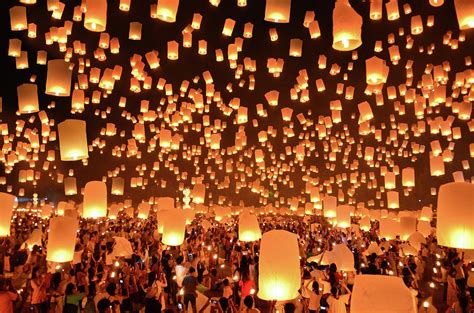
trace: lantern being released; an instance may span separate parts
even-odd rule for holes
[[[163,230],[162,243],[171,246],[178,246],[182,244],[184,240],[186,220],[185,212],[179,208],[175,210],[171,210],[166,213],[162,215],[163,219]]]
[[[51,218],[49,228],[46,260],[52,262],[56,262],[60,263],[69,262],[73,260],[75,246],[78,227],[78,220],[72,217],[65,216],[63,217],[57,217]]]
[[[69,67],[69,63],[68,63],[61,59],[57,59],[48,61],[48,66],[46,82],[46,88],[45,93],[49,95],[67,97],[70,95],[70,89],[72,77],[72,72]]]
[[[437,223],[436,232],[439,245],[453,248],[468,249],[474,249],[474,184],[462,182],[455,182],[442,185],[439,190],[438,201]]]
[[[259,240],[261,237],[261,232],[257,218],[255,215],[247,213],[240,215],[239,220],[239,241],[249,242]]]
[[[84,22],[84,27],[91,31],[97,32],[101,32],[105,31],[106,27],[107,19],[107,0],[94,0],[92,1],[88,1],[86,5],[86,10]]]
[[[99,181],[91,181],[86,184],[84,190],[83,215],[84,218],[96,218],[105,217],[107,214],[107,192],[106,183]]]
[[[362,18],[350,5],[349,0],[337,0],[335,6],[333,13],[333,49],[341,51],[350,51],[359,47],[362,43],[361,34]]]
[[[291,0],[266,0],[265,13],[265,21],[277,23],[289,23],[290,19],[291,5]]]
[[[260,256],[259,288],[258,297],[264,300],[276,300],[280,301],[289,300],[296,298],[301,284],[300,277],[299,254],[298,243],[296,235],[287,231],[281,230],[273,230],[263,234],[261,244]]]
[[[59,138],[61,161],[72,161],[84,159],[88,158],[88,150],[86,130],[86,121],[69,119],[58,124]]]
[[[0,192],[0,237],[10,236],[10,228],[11,220],[16,199],[16,197],[7,193]]]

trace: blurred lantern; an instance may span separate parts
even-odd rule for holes
[[[173,23],[175,22],[179,4],[179,0],[158,0],[157,7],[157,14],[156,16],[161,20],[167,22]]]
[[[68,63],[61,59],[57,59],[48,61],[48,66],[46,82],[46,88],[45,93],[49,95],[57,96],[66,97],[70,95],[70,91],[72,75],[72,72],[69,67]]]
[[[76,179],[75,177],[66,177],[64,180],[64,185],[65,195],[75,195],[77,194],[77,190]]]
[[[346,228],[351,226],[351,218],[350,214],[351,212],[351,208],[353,211],[353,207],[348,205],[342,205],[337,207],[336,208],[336,222],[337,227]]]
[[[197,184],[193,187],[191,195],[193,200],[193,203],[200,204],[204,203],[206,192],[206,188],[204,184]]]
[[[259,266],[259,284],[258,298],[265,300],[273,300],[282,301],[294,299],[298,296],[298,291],[301,287],[300,274],[298,240],[296,235],[287,231],[281,230],[273,230],[263,234],[261,242]]]
[[[474,249],[474,184],[462,182],[455,182],[442,185],[439,190],[438,200],[437,217],[436,235],[439,245],[452,248],[467,249]]]
[[[400,217],[400,231],[399,235],[401,240],[406,241],[410,235],[411,235],[416,232],[417,221],[415,217],[409,216],[403,216],[405,217]]]
[[[337,198],[333,196],[327,196],[323,198],[323,207],[324,217],[331,218],[337,217],[336,216],[336,210],[337,202]]]
[[[88,150],[86,130],[86,122],[81,120],[68,119],[58,124],[61,161],[72,161],[84,159],[88,158]]]
[[[444,0],[429,0],[430,5],[434,7],[439,7],[443,5],[444,4]]]
[[[400,223],[395,220],[391,218],[381,218],[380,221],[379,227],[380,232],[379,236],[382,238],[386,238],[387,240],[391,240],[396,238],[400,233]]]
[[[239,223],[238,227],[239,235],[239,241],[249,242],[258,240],[262,237],[261,232],[257,218],[255,215],[248,213],[244,213],[239,216]]]
[[[8,193],[0,192],[0,237],[5,237],[10,236],[10,228],[12,215],[16,200],[16,197]]]
[[[378,85],[386,82],[388,76],[389,68],[386,64],[385,60],[379,58],[374,56],[366,60],[366,83],[369,85]]]
[[[454,3],[457,17],[460,30],[462,30],[474,28],[474,1],[470,0],[454,0]]]
[[[116,195],[123,195],[124,189],[124,179],[121,177],[113,177],[112,180],[111,194]]]
[[[105,183],[101,181],[89,181],[85,186],[84,191],[83,212],[82,216],[85,218],[99,218],[107,216],[107,188]]]
[[[162,243],[171,246],[178,246],[182,244],[184,240],[186,221],[185,213],[181,209],[172,210],[167,212],[167,214],[163,214],[162,219],[163,217],[163,230]]]
[[[20,113],[23,114],[35,113],[39,111],[39,106],[37,88],[37,84],[29,84],[25,83],[17,87],[18,103],[18,108]]]
[[[65,216],[63,217],[54,217],[50,219],[48,236],[46,260],[52,262],[62,263],[69,262],[73,260],[75,246],[78,227],[79,227],[78,220],[72,217]]]
[[[105,31],[106,27],[107,19],[107,0],[94,0],[86,2],[86,9],[84,23],[85,28],[91,31],[97,32],[101,32]]]
[[[396,191],[388,191],[387,194],[387,204],[388,208],[394,209],[398,209],[399,207],[399,193]]]
[[[289,23],[290,19],[291,5],[291,0],[266,0],[265,13],[265,21],[277,23]]]
[[[361,36],[362,18],[350,5],[349,0],[337,0],[335,6],[333,13],[333,49],[341,51],[350,51],[359,47],[362,43]]]
[[[148,218],[151,206],[150,205],[148,202],[141,202],[138,206],[138,218],[145,219],[147,219]]]
[[[27,29],[28,25],[27,20],[26,7],[22,6],[15,6],[10,9],[9,14],[10,12],[10,20],[11,30],[14,31],[19,31]]]

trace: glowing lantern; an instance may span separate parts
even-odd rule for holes
[[[455,182],[442,185],[439,189],[436,234],[439,245],[453,248],[466,249],[474,249],[474,184],[462,182]]]
[[[22,114],[34,113],[39,111],[39,106],[37,88],[37,84],[23,84],[17,87],[18,103],[19,112]]]
[[[132,40],[141,40],[142,26],[143,25],[139,22],[130,22],[129,27],[129,39]]]
[[[406,168],[405,167],[402,171],[402,185],[405,187],[414,187],[415,185],[415,173],[414,168],[410,167]]]
[[[410,235],[416,232],[417,221],[415,217],[409,216],[403,216],[405,217],[400,217],[400,239],[404,241],[406,241]]]
[[[380,20],[382,17],[382,12],[383,0],[372,0],[370,3],[370,19],[373,20]]]
[[[391,21],[397,20],[400,16],[398,5],[398,0],[390,0],[390,1],[386,3],[386,8],[387,12],[388,20]]]
[[[147,219],[148,218],[151,206],[150,205],[148,202],[141,202],[138,206],[138,218],[145,219]]]
[[[60,263],[69,262],[73,260],[75,246],[78,227],[79,227],[78,220],[72,217],[66,216],[62,217],[55,217],[50,219],[48,238],[46,259],[47,261]]]
[[[430,5],[434,7],[438,7],[443,5],[444,4],[444,0],[429,0]]]
[[[42,206],[41,211],[41,218],[44,219],[49,218],[51,215],[53,211],[53,209],[51,205],[50,204],[46,204]]]
[[[77,190],[76,179],[75,177],[67,177],[64,179],[64,183],[65,195],[75,195],[77,194]]]
[[[13,211],[14,206],[16,201],[16,197],[7,193],[0,192],[0,237],[10,236],[10,228]]]
[[[454,3],[457,17],[460,30],[462,30],[474,28],[474,2],[470,0],[454,0]]]
[[[10,9],[9,14],[10,12],[10,20],[11,30],[14,31],[19,31],[27,29],[28,24],[27,22],[26,7],[22,6],[15,6]]]
[[[375,56],[371,58],[366,60],[366,83],[369,85],[378,85],[386,82],[388,77],[389,69],[386,65],[385,60],[379,58]]]
[[[351,226],[351,219],[350,214],[352,207],[348,205],[343,205],[336,207],[336,217],[337,227],[346,228]]]
[[[107,216],[107,188],[105,183],[101,181],[89,181],[85,186],[84,191],[83,212],[82,216],[85,218],[99,218]]]
[[[388,191],[387,194],[387,200],[388,208],[395,209],[399,208],[399,193],[395,191]]]
[[[90,31],[99,32],[105,31],[106,27],[107,19],[107,0],[95,0],[91,1],[88,1],[86,5],[86,10],[84,22],[84,27]]]
[[[443,158],[442,156],[436,156],[430,155],[430,170],[431,176],[441,176],[445,174],[445,170]]]
[[[179,43],[176,41],[169,41],[167,44],[167,55],[169,60],[177,60],[179,57]]]
[[[197,204],[201,204],[204,203],[206,191],[206,188],[204,184],[196,184],[192,190],[191,197],[192,195],[193,202]]]
[[[57,59],[48,61],[48,66],[46,82],[46,88],[45,93],[49,95],[57,96],[66,97],[70,95],[70,91],[72,75],[72,72],[69,67],[68,63],[61,59]]]
[[[113,177],[112,180],[111,194],[116,195],[123,195],[124,189],[124,179],[120,177]]]
[[[269,22],[280,23],[289,23],[290,19],[291,4],[291,0],[266,0],[265,12],[265,16],[264,20]]]
[[[399,222],[390,218],[381,218],[380,221],[380,232],[379,236],[382,238],[387,238],[385,239],[390,240],[395,239],[400,232],[400,226]]]
[[[281,301],[294,299],[299,295],[298,291],[301,286],[300,274],[298,240],[296,235],[287,231],[281,230],[273,230],[263,234],[261,242],[259,266],[259,285],[258,298],[265,300],[276,300]]]
[[[361,36],[362,18],[350,5],[349,0],[337,0],[335,6],[333,13],[333,49],[341,51],[350,51],[359,47],[362,43]]]
[[[391,172],[386,172],[384,176],[385,182],[385,188],[388,189],[395,189],[396,187],[396,178],[395,173]]]
[[[176,21],[176,17],[178,9],[179,4],[179,0],[158,0],[157,7],[157,18],[163,21],[172,23]]]
[[[336,212],[337,198],[333,196],[327,196],[323,198],[323,207],[324,217],[331,218],[337,217],[336,216]]]
[[[262,237],[261,232],[257,218],[255,215],[247,213],[239,215],[239,224],[238,228],[239,234],[239,241],[249,242],[258,240]]]
[[[58,124],[61,161],[72,161],[84,159],[88,158],[88,150],[86,130],[86,122],[81,120],[68,119]]]
[[[178,246],[182,244],[184,240],[186,222],[186,218],[185,214],[182,210],[179,209],[170,211],[163,215],[163,230],[162,243],[171,246]]]

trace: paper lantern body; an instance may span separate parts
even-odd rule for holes
[[[415,217],[407,216],[403,217],[400,217],[400,239],[406,241],[410,235],[417,231],[416,230],[417,221]]]
[[[239,241],[249,242],[259,240],[261,237],[261,232],[258,221],[256,215],[246,213],[239,216]]]
[[[184,212],[180,209],[175,209],[177,210],[172,210],[163,216],[163,230],[162,243],[171,246],[178,246],[182,244],[184,240],[185,229],[186,223],[186,217]]]
[[[88,158],[88,150],[86,130],[86,122],[81,120],[68,119],[58,124],[59,139],[61,160],[64,161],[73,161]]]
[[[107,188],[105,183],[101,181],[89,181],[85,186],[84,190],[83,215],[84,218],[99,218],[107,216]]]
[[[350,214],[352,207],[348,205],[341,205],[336,208],[336,215],[337,227],[346,228],[351,226],[351,218]]]
[[[166,22],[175,22],[179,4],[179,0],[158,0],[157,7],[157,18]]]
[[[300,274],[298,240],[295,234],[282,230],[273,230],[263,234],[261,242],[260,258],[259,287],[258,297],[264,300],[277,300],[281,301],[295,299],[298,295],[298,291],[301,286]]]
[[[86,10],[84,22],[84,27],[91,31],[97,32],[101,32],[105,31],[106,27],[107,19],[107,0],[94,0],[92,1],[88,1],[86,5]]]
[[[355,279],[350,304],[350,313],[377,313],[381,312],[388,313],[397,313],[401,312],[408,313],[414,313],[418,312],[416,304],[415,298],[411,292],[405,285],[402,279],[398,277],[385,275],[357,275]]]
[[[471,0],[454,0],[455,8],[458,21],[459,27],[461,30],[470,29],[474,28],[474,2]]]
[[[18,103],[18,109],[21,114],[25,114],[34,113],[39,111],[39,105],[37,89],[37,84],[23,84],[17,87]]]
[[[335,263],[338,271],[355,271],[354,264],[354,256],[351,250],[344,244],[339,244],[335,246],[334,247],[330,254],[329,259],[330,263]]]
[[[439,245],[453,248],[466,249],[474,249],[474,184],[463,182],[455,182],[442,185],[439,190],[438,199],[437,224],[436,232]]]
[[[350,5],[349,0],[337,0],[335,6],[333,13],[333,49],[341,51],[350,51],[359,47],[362,43],[361,34],[362,18]]]
[[[63,217],[55,217],[50,219],[47,249],[47,253],[46,257],[47,261],[62,263],[69,262],[73,260],[78,227],[78,220],[71,217],[65,216]]]
[[[45,93],[49,95],[56,96],[67,97],[70,95],[70,91],[72,76],[72,72],[69,67],[69,63],[66,62],[62,59],[57,59],[53,60],[49,60],[47,65],[48,69],[47,68],[46,88]]]
[[[336,217],[336,212],[337,198],[333,196],[327,196],[323,198],[323,203],[324,217],[326,217],[331,218]]]
[[[266,0],[265,13],[265,21],[277,23],[289,23],[290,19],[291,5],[291,0]]]
[[[10,236],[10,228],[11,220],[16,199],[16,197],[7,193],[1,192],[0,193],[0,237]]]

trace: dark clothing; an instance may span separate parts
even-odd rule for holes
[[[187,275],[183,280],[182,284],[184,295],[191,295],[195,296],[196,294],[196,289],[198,285],[198,281],[197,278],[191,275]]]
[[[183,298],[184,302],[184,305],[187,313],[188,309],[188,305],[190,301],[192,307],[193,313],[197,313],[196,298],[195,294],[187,294],[185,293]],[[187,277],[189,277],[188,275]],[[184,284],[184,281],[183,282]]]

